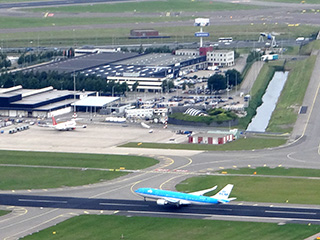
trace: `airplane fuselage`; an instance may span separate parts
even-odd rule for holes
[[[134,192],[146,198],[161,199],[169,199],[173,202],[176,202],[180,204],[178,205],[189,204],[196,204],[200,205],[213,204],[218,204],[219,202],[217,199],[210,197],[200,195],[196,195],[185,193],[171,191],[158,189],[148,188],[140,188]]]

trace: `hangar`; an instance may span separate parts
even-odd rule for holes
[[[9,88],[0,88],[0,115],[10,117],[48,117],[50,114],[57,115],[63,114],[72,111],[72,103],[77,99],[81,99],[91,95],[95,95],[95,92],[76,92],[65,90],[57,90],[50,86],[45,88],[39,89],[23,89],[21,85]]]

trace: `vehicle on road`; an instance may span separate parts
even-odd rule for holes
[[[270,55],[265,55],[261,56],[261,61],[271,61],[279,59],[279,58],[278,54],[268,54]]]

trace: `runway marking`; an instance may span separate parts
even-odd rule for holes
[[[301,160],[299,160],[292,157],[290,155],[294,154],[297,152],[293,152],[288,154],[287,153],[287,158],[293,161],[302,162],[304,163],[305,162],[307,161]]]
[[[184,157],[190,161],[186,164],[175,169],[176,170],[186,167],[192,164],[192,162],[193,162],[191,158],[187,157]]]
[[[60,215],[59,215],[48,220],[41,223],[26,230],[24,230],[18,233],[15,233],[14,235],[4,238],[4,240],[6,240],[18,235],[19,236],[20,234],[30,230],[31,229],[35,229],[35,228],[48,223],[56,219],[63,217],[66,217],[64,216],[66,215],[62,214]],[[55,211],[59,209],[54,209],[51,211]],[[24,221],[28,221],[31,219],[28,219]],[[38,217],[38,216],[36,216],[32,218]],[[51,212],[50,210],[48,213]],[[70,213],[69,215],[71,215]],[[42,215],[38,215],[40,216]]]
[[[40,217],[55,211],[60,210],[57,208],[55,209],[53,209],[49,211],[39,215],[26,219],[22,221],[13,223],[14,224],[7,225],[4,227],[0,228],[0,230],[3,229],[7,228],[8,227],[14,226],[15,225],[20,224],[24,222],[32,220],[32,219]]]
[[[173,212],[175,213],[171,212],[158,212],[142,211],[126,211],[129,213],[141,213],[152,214],[167,215],[177,215],[188,216],[192,215],[197,216],[206,216],[210,217],[212,215],[204,214],[197,214],[191,213],[193,214],[187,213],[181,213]]]
[[[171,178],[161,184],[159,188],[162,189],[163,185],[176,178],[181,177],[179,176],[175,176]]]
[[[18,199],[18,201],[25,202],[39,202],[54,203],[68,203],[67,201],[63,201],[51,200],[44,200],[28,199]]]
[[[17,214],[15,215],[10,216],[12,217],[8,216],[11,218],[7,218],[0,221],[1,222],[3,222],[11,220],[14,218],[16,218],[26,214],[28,211],[27,209],[22,207],[8,206],[7,209],[9,209],[12,213],[13,214]]]
[[[99,205],[104,205],[119,206],[129,206],[144,207],[149,207],[147,205],[137,204],[124,204],[110,203],[99,203]]]
[[[315,215],[318,213],[306,212],[296,212],[282,211],[277,211],[265,210],[266,213],[280,213],[295,214],[304,214],[311,215]]]

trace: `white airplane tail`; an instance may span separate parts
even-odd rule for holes
[[[216,194],[213,196],[211,197],[217,199],[218,201],[222,203],[226,203],[236,199],[237,198],[229,198],[229,196],[232,190],[234,185],[233,184],[229,184],[227,185],[221,190]]]

